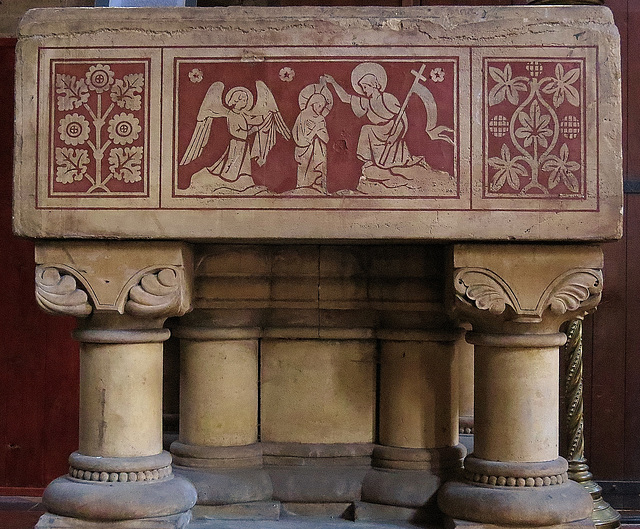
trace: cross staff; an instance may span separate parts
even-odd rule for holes
[[[411,74],[414,75],[414,81],[406,96],[402,106],[395,119],[388,138],[387,138],[381,159],[381,163],[385,164],[390,153],[390,150],[392,145],[389,140],[396,130],[408,105],[410,97],[413,94],[416,87],[420,81],[427,81],[427,78],[422,75],[426,67],[426,63],[423,63],[418,72],[411,70]]]

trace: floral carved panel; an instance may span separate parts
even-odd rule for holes
[[[489,60],[485,61],[485,129],[486,137],[484,194],[488,196],[555,198],[559,197],[584,198],[586,194],[585,170],[585,126],[584,111],[585,89],[585,60],[539,59]]]
[[[51,62],[52,91],[51,95],[49,196],[146,196],[148,192],[148,171],[149,61],[60,61]]]

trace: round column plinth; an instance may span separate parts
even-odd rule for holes
[[[70,455],[70,474],[53,481],[45,490],[43,501],[49,512],[58,515],[87,520],[113,521],[170,516],[189,511],[196,503],[197,493],[192,484],[183,478],[175,476],[172,471],[170,454],[164,452],[154,456],[131,458],[104,458],[87,456],[77,453]]]
[[[592,500],[587,490],[567,478],[567,463],[562,457],[552,461],[530,463],[512,463],[482,460],[471,455],[465,459],[465,471],[463,480],[449,482],[444,485],[438,494],[438,505],[444,513],[454,518],[499,525],[542,526],[573,522],[589,518],[592,510]]]
[[[384,446],[375,446],[373,453],[372,468],[367,474],[363,482],[362,501],[378,504],[434,510],[432,514],[436,515],[435,495],[441,484],[456,475],[462,467],[462,460],[466,451],[463,445],[429,449],[415,449]]]

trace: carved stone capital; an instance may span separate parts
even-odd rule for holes
[[[533,324],[548,323],[550,328],[556,331],[561,323],[572,318],[579,317],[594,309],[600,301],[603,283],[602,270],[602,256],[599,248],[591,246],[565,246],[517,245],[506,247],[495,245],[459,245],[454,248],[453,283],[455,295],[452,308],[458,316],[495,332],[495,324],[505,325],[499,331],[506,332],[514,329],[512,324]]]
[[[61,314],[82,317],[88,316],[92,311],[92,306],[88,301],[88,296],[84,288],[78,288],[78,283],[75,277],[64,268],[49,266],[37,266],[35,273],[36,299],[40,307],[46,312],[53,314]]]
[[[47,312],[82,317],[126,314],[137,319],[156,319],[182,315],[190,310],[193,272],[191,249],[183,243],[102,241],[102,242],[57,241],[41,243],[36,246],[36,298],[41,307]]]

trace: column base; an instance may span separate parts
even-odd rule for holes
[[[133,520],[115,521],[93,521],[67,517],[46,513],[39,520],[34,529],[186,529],[191,519],[190,511],[180,514],[168,516]]]
[[[196,491],[191,483],[180,477],[171,475],[154,481],[120,482],[96,481],[87,481],[67,476],[56,479],[46,489],[43,496],[43,502],[49,513],[82,521],[91,520],[96,522],[135,521],[141,519],[170,517],[176,515],[188,514],[189,510],[195,505],[197,497]]]
[[[515,529],[514,525],[502,525],[474,522],[451,518],[446,516],[444,520],[444,529]],[[589,519],[585,519],[579,521],[563,523],[547,526],[540,527],[540,529],[593,529],[595,524]]]
[[[273,490],[269,476],[262,468],[262,446],[257,443],[241,446],[203,446],[174,442],[171,447],[174,460],[174,472],[190,481],[198,492],[198,504],[211,506],[266,501],[272,499]]]
[[[283,502],[300,503],[337,503],[352,502],[360,499],[363,479],[370,469],[372,445],[368,444],[315,444],[293,443],[263,443],[265,469],[270,476],[273,487],[273,499]]]
[[[464,481],[452,481],[445,484],[439,492],[438,503],[442,511],[453,518],[477,522],[500,525],[539,526],[554,525],[578,521],[590,518],[593,506],[592,498],[585,489],[573,481],[569,480],[567,474],[568,463],[562,457],[552,461],[536,462],[505,462],[484,460],[476,457],[472,454],[465,459]]]
[[[462,467],[462,460],[466,452],[462,444],[457,446],[432,449],[416,449],[376,446],[373,453],[373,467],[367,474],[363,483],[362,500],[369,503],[415,509],[420,509],[420,515],[422,519],[429,517],[438,518],[439,514],[436,502],[436,493],[443,482],[455,476]]]

